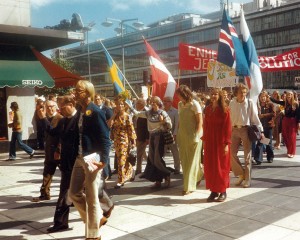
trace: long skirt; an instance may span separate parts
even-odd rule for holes
[[[145,178],[150,181],[155,182],[155,181],[162,182],[162,180],[168,176],[170,176],[171,171],[166,167],[166,164],[163,158],[164,154],[164,142],[163,135],[160,131],[155,133],[151,133],[150,135],[149,146],[149,150],[148,154],[147,163],[144,173]]]
[[[296,149],[296,144],[297,126],[297,122],[296,118],[290,118],[284,117],[282,121],[282,136],[287,149],[287,154],[295,155]]]

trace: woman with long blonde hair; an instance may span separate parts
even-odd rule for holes
[[[265,145],[259,141],[257,141],[257,142],[254,155],[254,159],[259,166],[263,161],[263,155],[264,145],[266,150],[267,156],[267,162],[272,163],[274,158],[273,145],[272,147],[273,130],[275,111],[273,103],[270,102],[268,94],[266,91],[262,91],[259,95],[258,100],[259,101],[258,108],[258,115],[263,127],[264,131],[264,135],[265,137],[270,139],[270,143]]]
[[[282,130],[282,119],[284,115],[284,106],[278,105],[280,104],[275,104],[275,114],[273,132],[273,137],[275,141],[274,148],[276,149],[280,149]],[[272,95],[272,98],[278,101],[282,101],[281,98],[279,91],[274,91]]]
[[[289,158],[293,158],[295,154],[296,150],[296,140],[297,130],[300,129],[300,114],[299,105],[297,101],[296,101],[294,97],[294,93],[291,91],[287,91],[286,94],[286,100],[284,101],[277,101],[271,97],[271,101],[281,105],[284,106],[284,116],[282,122],[282,136],[287,148],[287,155]]]

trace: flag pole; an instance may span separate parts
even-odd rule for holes
[[[113,59],[106,48],[105,47],[101,40],[98,42],[100,42],[103,48],[103,50],[104,48],[112,60],[114,64],[115,64],[117,68],[120,72],[126,82],[136,97],[137,99],[138,97],[138,96],[131,86],[130,84],[122,72],[119,68],[118,66]]]
[[[181,73],[180,69],[178,69],[178,87],[180,85],[180,81]]]

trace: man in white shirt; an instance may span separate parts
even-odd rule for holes
[[[164,109],[168,114],[172,122],[172,131],[175,142],[172,144],[165,146],[168,147],[171,151],[173,156],[174,162],[174,170],[175,168],[174,174],[179,174],[180,172],[180,161],[179,157],[178,146],[176,140],[176,134],[177,136],[179,118],[178,114],[178,110],[173,107],[172,108],[173,98],[169,97],[164,97],[163,101],[164,105]]]
[[[250,187],[251,183],[251,170],[252,166],[251,157],[251,149],[252,143],[249,139],[247,126],[256,125],[263,131],[263,128],[260,121],[258,116],[257,111],[251,99],[247,100],[246,96],[248,92],[248,88],[244,84],[240,83],[234,88],[234,93],[235,97],[230,102],[229,106],[231,113],[232,130],[232,134],[231,141],[232,139],[231,150],[231,167],[233,172],[238,178],[235,184],[238,186],[244,182],[243,187],[245,188]],[[237,155],[239,147],[242,140],[243,144],[245,165],[243,167]]]

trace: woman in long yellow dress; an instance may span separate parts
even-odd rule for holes
[[[177,138],[179,149],[179,154],[183,172],[183,195],[186,195],[196,190],[197,184],[203,177],[203,172],[201,164],[201,150],[202,142],[200,138],[202,131],[202,110],[199,103],[193,99],[193,95],[190,89],[186,85],[181,85],[176,91],[180,100],[181,100],[178,105],[179,121],[179,127],[178,131]]]

